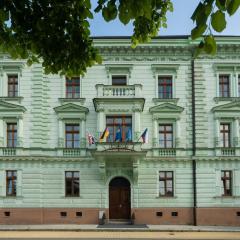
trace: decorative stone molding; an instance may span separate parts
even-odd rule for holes
[[[214,118],[230,118],[234,119],[236,118],[240,118],[240,101],[235,101],[233,102],[232,102],[218,106],[214,107],[211,111],[213,112],[214,116]]]
[[[129,78],[131,77],[131,73],[133,66],[133,64],[106,64],[105,67],[107,73],[107,77],[110,78],[110,75],[113,74],[117,74],[122,75],[126,74],[130,77]]]
[[[156,106],[150,108],[149,111],[149,112],[153,114],[153,120],[164,119],[176,119],[174,120],[180,119],[180,116],[184,109],[185,108],[180,107],[170,103],[163,103]]]
[[[72,103],[80,103],[78,104],[83,105],[84,104],[86,99],[84,98],[58,98],[58,99],[61,104]]]
[[[163,74],[171,74],[176,75],[178,69],[180,65],[181,64],[172,64],[169,63],[165,64],[152,64],[151,67],[154,79],[156,75],[160,73]]]
[[[122,98],[124,99],[118,98],[94,98],[93,101],[95,109],[96,112],[100,112],[103,111],[106,113],[110,113],[114,112],[125,113],[137,111],[142,112],[144,107],[145,99],[143,98]]]
[[[69,103],[62,105],[54,108],[54,109],[57,114],[59,119],[77,119],[84,120],[86,119],[86,115],[88,112],[89,111],[88,108],[81,106],[78,105],[73,103]]]

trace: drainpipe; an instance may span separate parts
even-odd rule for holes
[[[193,222],[194,226],[197,226],[197,201],[196,182],[196,162],[195,158],[196,154],[196,126],[195,107],[195,64],[193,56],[192,57],[191,64],[192,82],[192,105],[192,164],[193,190]]]

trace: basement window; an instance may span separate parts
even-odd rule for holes
[[[76,217],[82,217],[82,212],[76,212]]]
[[[63,217],[67,217],[67,212],[60,212],[60,216]]]
[[[178,216],[178,212],[172,212],[172,214],[170,214],[174,217],[177,217]]]
[[[236,215],[240,217],[240,211],[239,211],[235,213],[237,214]]]
[[[163,213],[161,212],[156,212],[156,216],[161,217],[163,216]]]
[[[4,212],[4,216],[6,217],[10,217],[10,212],[8,211],[6,212]]]

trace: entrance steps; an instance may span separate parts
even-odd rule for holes
[[[131,220],[129,219],[130,220],[126,219],[109,219],[107,223],[107,224],[118,225],[130,225],[131,224]]]

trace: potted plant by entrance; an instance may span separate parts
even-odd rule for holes
[[[135,223],[135,213],[133,212],[131,216],[131,224],[134,225]]]
[[[106,220],[106,216],[105,212],[103,212],[101,217],[99,219],[99,225],[104,225]]]

